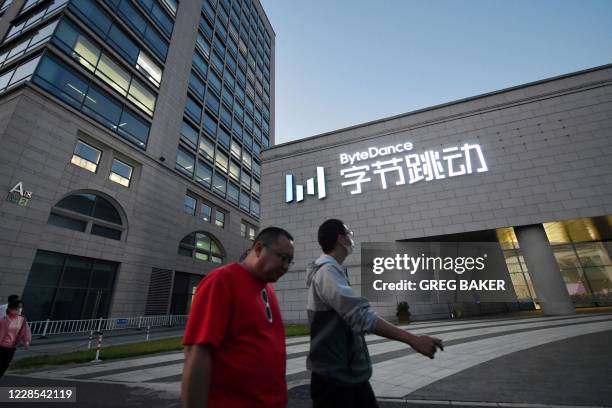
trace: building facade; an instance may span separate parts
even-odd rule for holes
[[[258,0],[6,0],[0,3],[0,184],[5,191],[0,207],[0,300],[14,293],[22,295],[30,321],[187,313],[195,286],[203,275],[220,264],[238,259],[258,230],[260,213],[261,150],[274,143],[274,32]]]
[[[495,242],[504,256],[506,270],[502,271],[511,279],[516,301],[487,304],[450,304],[437,302],[434,290],[428,300],[409,304],[413,319],[448,318],[460,311],[474,313],[541,307],[545,314],[572,314],[576,307],[612,304],[612,142],[612,64],[458,101],[368,123],[273,147],[263,153],[262,225],[278,225],[287,228],[295,237],[295,264],[276,286],[286,321],[305,321],[307,292],[305,281],[306,265],[321,254],[316,237],[318,227],[326,218],[340,218],[353,230],[357,244],[355,251],[346,261],[353,286],[360,293],[362,271],[361,244],[425,241],[442,242]],[[397,302],[373,302],[374,307],[384,317],[395,317],[397,304],[404,299],[398,293]]]

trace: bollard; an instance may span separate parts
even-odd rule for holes
[[[90,350],[92,345],[93,335],[93,331],[94,330],[90,331],[89,340],[87,349]]]
[[[94,360],[91,361],[93,362],[101,362],[100,358],[99,358],[102,340],[103,335],[100,333],[98,337],[98,340],[96,350],[96,356]]]
[[[149,341],[150,333],[150,325],[147,326],[146,335],[146,341]]]
[[[46,339],[47,337],[46,335],[48,327],[50,320],[51,319],[47,318],[45,324],[44,328],[43,333],[39,338],[40,339]]]

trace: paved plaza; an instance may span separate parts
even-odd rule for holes
[[[383,406],[446,406],[450,405],[475,406],[548,406],[552,405],[591,406],[612,406],[612,314],[600,313],[558,317],[537,317],[470,319],[414,323],[405,327],[414,333],[434,335],[444,340],[445,348],[433,361],[415,353],[407,345],[372,335],[367,338],[374,367],[371,383]],[[177,406],[183,365],[182,351],[117,361],[56,367],[25,371],[11,371],[0,382],[0,386],[11,384],[33,384],[70,383],[78,388],[79,401],[86,401],[101,390],[110,389],[124,401],[131,401],[127,406],[138,406],[141,401],[157,401],[142,406],[153,407],[159,402],[164,406]],[[287,339],[287,379],[290,390],[290,407],[309,407],[308,388],[309,372],[304,368],[309,345],[307,336]]]

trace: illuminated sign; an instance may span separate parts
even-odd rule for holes
[[[316,167],[316,176],[306,180],[306,194],[311,195],[317,195],[318,199],[322,199],[326,197],[326,191],[324,169],[323,167]],[[294,186],[294,176],[291,174],[285,174],[285,200],[287,204],[293,201],[300,202],[304,200],[304,186],[300,184]]]
[[[23,188],[23,184],[20,180],[9,192],[6,201],[12,202],[21,206],[26,207],[32,197],[32,191],[25,191]]]
[[[361,194],[363,184],[378,182],[381,189],[385,190],[392,186],[411,185],[417,183],[456,177],[470,174],[487,172],[488,168],[480,145],[466,143],[460,146],[448,147],[441,150],[430,150],[419,152],[413,152],[414,147],[412,143],[407,142],[381,147],[369,147],[361,151],[350,153],[343,153],[339,154],[341,186],[349,189],[350,195]],[[315,196],[315,189],[319,199],[326,197],[324,167],[317,167],[317,176],[306,180],[306,194]],[[295,185],[293,174],[285,174],[285,203],[298,202],[304,201],[304,185]]]
[[[362,185],[378,178],[382,189],[388,189],[389,181],[397,186],[425,181],[437,180],[469,174],[487,172],[488,168],[480,145],[465,144],[461,146],[445,148],[440,151],[429,150],[421,153],[398,155],[410,151],[414,147],[410,142],[381,148],[371,147],[364,151],[351,154],[342,153],[339,157],[341,165],[351,165],[340,169],[340,176],[346,180],[341,183],[341,187],[351,187],[350,194],[362,194]],[[396,155],[384,160],[379,160],[370,164],[355,165],[357,162],[371,160],[377,157]],[[407,169],[407,177],[404,173]]]

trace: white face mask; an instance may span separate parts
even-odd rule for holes
[[[345,239],[348,240],[349,244],[348,246],[344,246],[347,252],[347,256],[352,254],[354,250],[355,244],[354,240],[353,239],[353,232],[345,226],[346,230],[348,231],[345,236]]]
[[[18,315],[21,316],[22,314],[22,310],[24,309],[20,308],[18,310]]]

